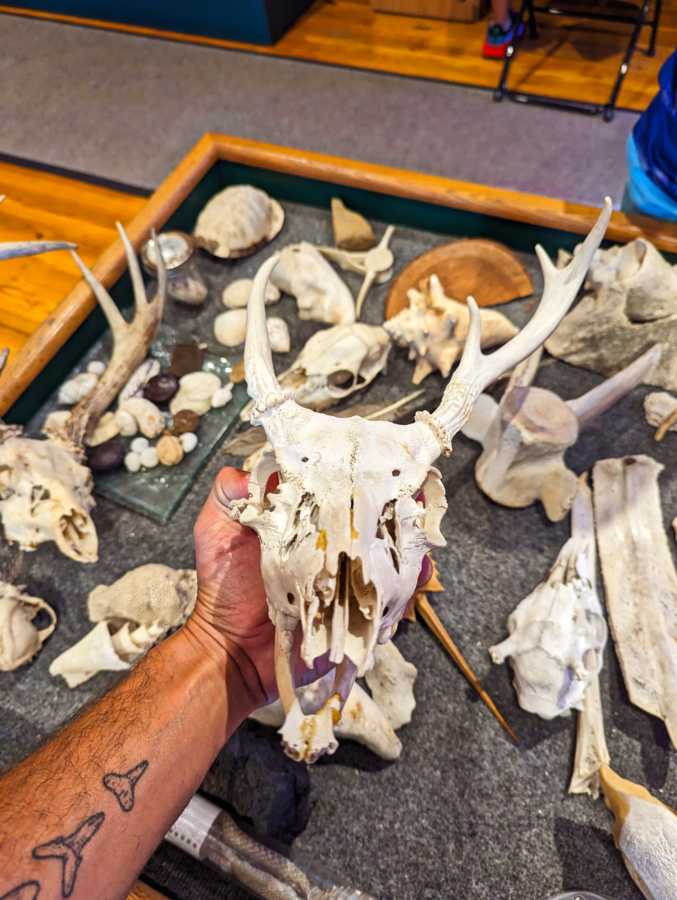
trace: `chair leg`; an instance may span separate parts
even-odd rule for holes
[[[650,44],[647,53],[648,57],[653,57],[655,54],[657,30],[659,25],[662,6],[662,0],[655,0],[654,11],[651,27],[651,31]]]
[[[531,29],[531,36],[536,37],[533,4],[533,0],[523,0],[519,10],[517,23],[514,36],[507,50],[498,85],[493,94],[493,98],[495,102],[500,102],[503,98],[507,90],[507,81],[510,67],[519,39],[519,34],[523,24],[526,12],[528,11]]]
[[[622,61],[610,98],[604,108],[603,115],[604,121],[609,122],[614,118],[616,104],[622,85],[624,79],[627,72],[643,26],[646,22],[651,0],[645,0],[640,11]]]

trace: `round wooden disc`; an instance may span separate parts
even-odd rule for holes
[[[474,297],[480,307],[493,306],[531,295],[533,288],[529,273],[516,255],[504,245],[487,239],[460,239],[436,247],[418,256],[395,278],[390,287],[386,301],[385,318],[390,319],[410,304],[406,292],[411,288],[423,288],[432,274],[437,274],[446,296],[463,303],[469,295]]]

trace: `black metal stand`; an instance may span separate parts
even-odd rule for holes
[[[655,56],[656,34],[660,19],[662,0],[655,0],[653,18],[649,21],[648,16],[652,0],[643,0],[636,8],[636,15],[593,12],[585,9],[550,6],[536,6],[532,0],[522,0],[518,15],[518,24],[514,31],[515,37],[508,47],[498,86],[494,92],[493,99],[499,103],[504,97],[517,102],[567,109],[592,115],[602,115],[604,121],[609,122],[614,118],[617,99],[643,27],[648,26],[652,29],[647,56]],[[510,66],[528,23],[530,39],[538,37],[535,18],[535,13],[618,23],[626,23],[634,26],[609,99],[606,103],[601,104],[563,98],[552,98],[521,91],[514,91],[508,88],[507,83]]]

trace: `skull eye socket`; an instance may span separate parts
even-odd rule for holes
[[[328,376],[327,381],[330,386],[335,387],[341,387],[345,385],[353,379],[353,373],[348,370],[338,370]]]
[[[391,474],[392,474],[393,477],[398,477],[401,473],[399,469],[394,469]]]

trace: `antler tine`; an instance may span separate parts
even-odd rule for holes
[[[27,256],[36,255],[52,251],[66,249],[74,250],[78,245],[69,242],[49,241],[22,241],[20,242],[7,242],[0,244],[0,260],[5,260]]]
[[[249,394],[259,411],[263,411],[266,407],[282,399],[284,393],[275,375],[266,321],[265,304],[265,290],[271,274],[279,260],[279,256],[275,254],[261,265],[254,279],[247,308],[247,328],[244,355],[245,375]]]
[[[151,302],[147,302],[142,278],[134,249],[125,232],[121,227],[120,235],[126,252],[135,298],[135,316],[128,324],[110,295],[84,263],[73,253],[75,259],[85,279],[95,295],[109,323],[113,336],[113,351],[109,365],[95,387],[73,410],[65,428],[66,435],[76,444],[81,445],[85,437],[95,426],[101,415],[111,403],[130,376],[144,359],[159,327],[166,302],[167,290],[166,271],[163,258],[158,253],[158,284],[155,296]]]
[[[591,260],[605,233],[611,213],[611,200],[606,198],[598,220],[568,266],[563,269],[556,268],[540,245],[535,249],[543,271],[544,287],[541,301],[530,321],[513,339],[489,355],[484,355],[480,348],[481,321],[477,306],[473,298],[468,298],[470,320],[467,338],[459,366],[448,384],[439,407],[432,415],[432,419],[445,431],[446,451],[450,452],[451,439],[466,421],[479,394],[505,372],[519,363],[536,350],[553,332],[572,304],[588,271]]]

